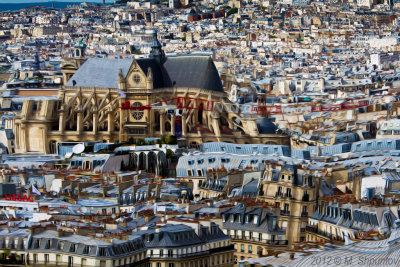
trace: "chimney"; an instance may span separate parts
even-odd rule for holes
[[[61,230],[58,230],[57,233],[57,237],[61,237],[66,236],[71,234],[73,233]]]

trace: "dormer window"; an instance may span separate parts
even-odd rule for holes
[[[204,163],[204,159],[200,159],[196,162],[199,164],[203,164]]]
[[[229,163],[230,161],[230,159],[228,158],[221,158],[221,162],[224,163]]]
[[[150,234],[146,236],[146,242],[150,242],[151,240],[151,235]]]
[[[38,238],[35,242],[34,248],[39,248],[40,246],[40,241]]]
[[[258,215],[255,215],[253,219],[253,223],[256,224],[258,224]]]
[[[49,249],[50,247],[50,240],[46,240],[45,249]]]
[[[77,245],[75,244],[71,244],[70,248],[70,252],[76,252],[76,249]]]

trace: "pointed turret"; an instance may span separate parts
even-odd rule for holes
[[[162,51],[162,46],[157,37],[157,32],[158,31],[154,30],[152,36],[153,34],[152,47],[150,54],[151,58],[152,57],[161,64],[163,63],[165,56],[163,49]]]

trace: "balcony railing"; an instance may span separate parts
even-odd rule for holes
[[[288,210],[281,210],[280,214],[284,216],[289,216],[290,215],[290,211]]]
[[[234,250],[234,246],[233,244],[228,246],[223,247],[213,248],[209,250],[210,252],[210,254],[220,252],[232,250]]]
[[[344,242],[343,238],[336,236],[334,236],[330,233],[323,231],[321,231],[317,228],[319,227],[311,226],[306,226],[305,230],[308,232],[316,234],[329,239],[332,240],[337,241]]]
[[[253,238],[248,237],[236,236],[231,236],[232,240],[235,241],[247,241],[254,242],[260,244],[277,245],[286,245],[288,244],[288,240],[266,240],[264,239],[260,240],[259,238],[251,237]]]
[[[154,254],[150,256],[152,259],[156,259],[179,258],[184,258],[197,257],[209,254],[209,251],[202,251],[193,253],[177,254],[170,255],[166,254],[161,255],[157,254]]]

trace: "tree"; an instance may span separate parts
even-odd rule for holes
[[[231,16],[230,15],[238,13],[238,8],[234,7],[235,8],[231,8],[227,13],[227,17]]]
[[[167,159],[172,157],[173,153],[174,154],[172,150],[171,149],[167,149],[166,153],[166,157]]]

